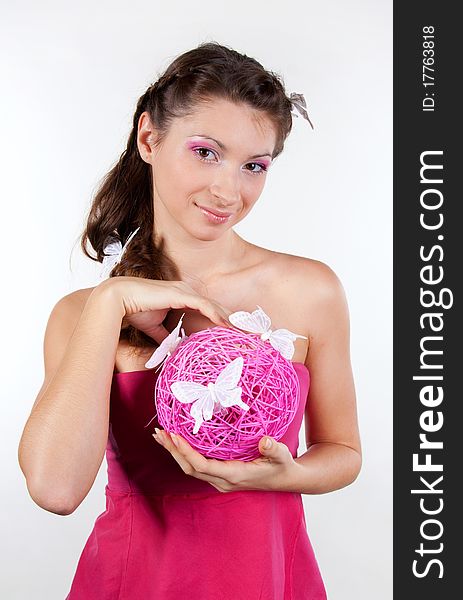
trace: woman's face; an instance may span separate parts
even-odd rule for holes
[[[192,115],[174,119],[162,143],[156,147],[147,145],[150,135],[155,135],[147,113],[142,114],[139,124],[139,148],[145,160],[152,165],[155,221],[155,230],[159,232],[179,227],[197,239],[206,240],[216,239],[246,216],[261,194],[271,162],[276,140],[275,129],[266,115],[247,106],[220,99],[212,99],[209,103],[199,105]],[[208,213],[206,209],[225,215],[221,218]]]

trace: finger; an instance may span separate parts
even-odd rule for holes
[[[200,312],[213,322],[224,325],[228,322],[228,313],[218,305],[218,304],[206,297],[196,293],[190,293],[181,289],[180,288],[171,303],[172,308],[191,308]]]
[[[158,325],[152,328],[150,327],[144,328],[143,331],[150,337],[159,345],[161,344],[164,339],[168,336],[170,332],[162,325]]]
[[[218,485],[230,485],[231,481],[228,478],[236,467],[232,463],[239,461],[221,461],[214,459],[208,459],[191,447],[186,440],[177,434],[178,446],[175,445],[171,436],[165,431],[161,431],[158,436],[159,440],[164,446],[174,457],[185,472],[203,480],[216,483]]]
[[[166,441],[163,445],[170,453],[186,474],[209,483],[216,489],[221,492],[227,491],[231,484],[226,480],[220,477],[218,477],[196,470],[195,468],[176,447],[173,443]]]
[[[121,329],[128,325],[130,325],[143,332],[153,339],[158,345],[162,342],[169,333],[169,331],[161,324],[152,324],[153,320],[153,316],[149,313],[153,311],[145,311],[124,317],[121,325]]]
[[[208,318],[213,322],[219,325],[225,326],[229,326],[230,324],[228,320],[228,317],[231,313],[222,307],[217,303],[203,296],[197,296],[197,309]]]
[[[194,450],[188,445],[189,448],[188,457],[185,448],[181,449],[175,445],[170,435],[165,431],[160,431],[155,428],[158,433],[157,435],[153,434],[153,437],[171,453],[185,472],[192,471],[200,472],[204,470],[206,466],[207,459],[203,456]],[[187,442],[184,442],[184,446],[186,446]]]
[[[205,298],[203,313],[212,321],[220,325],[228,327],[232,324],[228,321],[228,317],[231,312],[227,310],[217,303]]]
[[[192,448],[190,444],[178,434],[174,436],[179,444],[175,447],[172,436],[171,442],[175,448],[193,467],[197,472],[211,477],[216,477],[232,484],[235,480],[239,469],[244,467],[242,461],[232,460],[219,460],[212,458],[207,458]]]
[[[221,315],[223,323],[222,324],[228,327],[233,327],[229,319],[230,313],[231,315],[233,311],[232,311],[221,305],[218,305]]]

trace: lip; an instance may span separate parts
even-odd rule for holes
[[[228,213],[219,211],[215,209],[210,209],[212,208],[202,206],[197,204],[198,207],[203,210],[210,213],[215,216],[218,217],[224,218],[228,218],[233,213]]]

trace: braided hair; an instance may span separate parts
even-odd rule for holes
[[[154,242],[153,186],[151,168],[141,157],[137,145],[138,124],[141,114],[146,111],[156,128],[157,134],[156,144],[161,143],[166,134],[173,119],[191,114],[200,103],[215,97],[247,105],[266,114],[273,125],[277,134],[273,159],[282,152],[285,140],[292,128],[291,103],[285,92],[281,77],[267,70],[256,60],[215,42],[207,42],[178,56],[138,100],[127,145],[116,164],[103,178],[97,190],[88,213],[85,227],[80,240],[81,248],[85,255],[93,260],[102,262],[107,239],[117,236],[123,245],[131,233],[140,225],[140,229],[128,245],[121,260],[111,272],[111,277],[124,275],[160,280],[177,280],[181,279],[177,266],[165,253],[163,240]],[[129,325],[121,330],[121,339],[127,339],[132,347],[153,346],[153,340],[144,333]],[[89,243],[94,251],[93,255],[88,248]]]

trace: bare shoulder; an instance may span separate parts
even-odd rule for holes
[[[49,382],[53,377],[58,368],[70,339],[78,322],[88,298],[94,288],[85,288],[70,293],[64,296],[56,302],[51,312],[47,322],[43,345],[44,367],[44,380],[41,388],[34,402],[33,409],[40,400]]]
[[[94,288],[93,287],[76,290],[64,296],[56,302],[51,312],[47,325],[46,338],[54,338],[58,336],[70,337],[70,335],[74,329],[81,315],[87,301]]]
[[[281,323],[285,322],[290,330],[308,336],[311,344],[322,341],[332,325],[339,328],[348,327],[348,308],[344,288],[338,276],[330,266],[323,262],[318,260],[295,255],[273,252],[268,257],[272,283],[272,294],[276,314],[282,317]]]
[[[94,288],[86,288],[74,291],[64,296],[56,302],[51,312],[47,323],[44,342],[45,360],[45,364],[46,372],[53,371],[57,364],[61,359],[63,351],[69,340],[79,320],[88,298]]]
[[[271,259],[273,276],[286,293],[290,293],[293,298],[302,297],[311,304],[344,297],[344,290],[341,281],[332,268],[324,262],[318,260],[300,256],[274,252]]]
[[[73,291],[59,299],[54,306],[50,317],[55,317],[73,321],[74,320],[78,320],[88,299],[95,287],[91,287],[89,288],[85,288]]]

